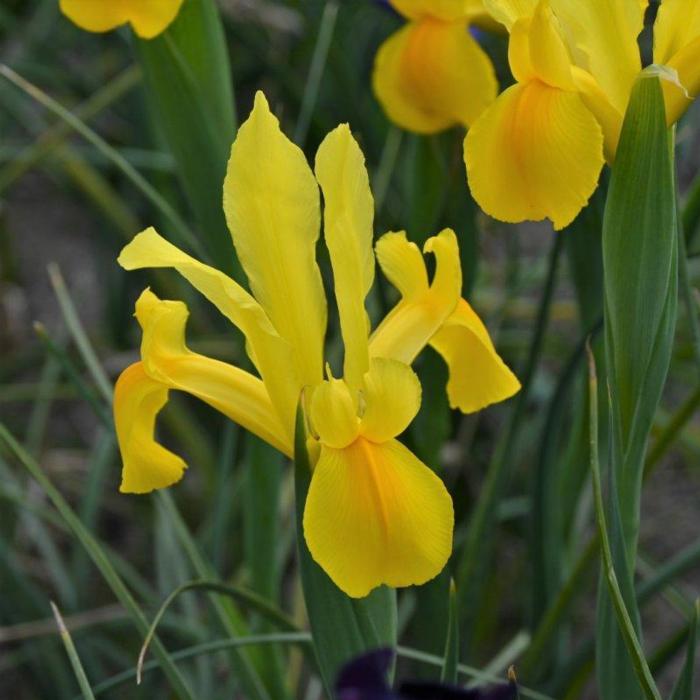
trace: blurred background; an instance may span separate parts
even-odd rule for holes
[[[147,284],[164,297],[186,299],[191,310],[190,347],[233,363],[244,356],[238,336],[172,273],[125,273],[115,262],[121,246],[149,224],[169,236],[171,223],[123,169],[131,166],[197,232],[199,227],[178,181],[175,162],[149,106],[130,31],[124,29],[101,36],[82,32],[61,15],[54,0],[2,0],[0,7],[0,61],[68,109],[113,148],[109,153],[89,142],[33,95],[0,76],[0,420],[26,449],[110,555],[117,570],[151,619],[161,601],[179,584],[205,575],[177,532],[183,523],[213,572],[223,580],[255,590],[303,623],[303,607],[294,565],[293,488],[289,465],[209,408],[181,395],[174,396],[160,420],[162,439],[193,466],[171,495],[183,520],[178,521],[164,499],[119,495],[120,461],[106,410],[110,382],[136,357],[140,338],[132,316],[134,299]],[[264,90],[286,133],[312,157],[327,131],[348,121],[365,154],[376,201],[375,234],[406,229],[417,243],[449,225],[459,234],[467,296],[486,323],[500,353],[521,378],[530,368],[532,377],[520,429],[509,442],[509,479],[498,507],[491,568],[479,594],[467,663],[497,673],[529,652],[527,682],[552,697],[581,697],[590,681],[596,568],[589,562],[567,605],[565,619],[539,659],[532,659],[531,636],[550,600],[538,600],[539,553],[552,546],[534,512],[546,474],[564,472],[578,482],[575,509],[559,564],[567,572],[579,561],[592,534],[591,497],[585,482],[582,340],[600,328],[600,279],[575,287],[571,249],[600,248],[574,227],[556,237],[546,225],[504,226],[480,214],[469,195],[462,158],[462,132],[457,129],[432,138],[410,135],[389,124],[370,90],[375,50],[402,22],[385,3],[366,0],[220,0],[240,122],[248,115],[255,90]],[[93,685],[134,667],[142,637],[34,479],[0,446],[0,698],[75,698],[78,689],[48,605],[51,599],[60,607]],[[681,305],[676,351],[656,433],[661,434],[682,407],[687,414],[672,449],[662,443],[645,491],[640,586],[681,550],[690,557],[672,584],[643,608],[647,647],[667,689],[677,674],[689,604],[700,594],[699,556],[700,454],[697,377],[686,314]],[[447,373],[437,357],[426,352],[418,367],[429,393],[406,440],[422,459],[439,471],[453,492],[458,519],[457,546],[480,492],[484,473],[511,427],[514,400],[467,418],[450,412],[442,389]],[[441,655],[447,621],[446,574],[432,585],[400,594],[402,640],[416,650]],[[161,636],[171,650],[226,637],[206,596],[190,592],[177,600],[162,622]],[[239,697],[226,652],[180,662],[202,698]],[[320,693],[299,653],[281,645],[265,660],[296,698],[318,698]],[[678,128],[679,174],[684,194],[691,188],[700,163],[700,113],[697,104]],[[131,680],[103,691],[110,698],[169,697],[163,677],[155,670],[138,690]],[[505,36],[482,34],[504,85],[508,82]],[[391,290],[377,283],[371,305],[377,312],[392,303]],[[404,661],[402,668],[414,675],[435,674],[430,664]],[[604,187],[583,216],[601,218]],[[270,631],[254,614],[248,620],[252,631]],[[693,255],[689,272],[697,285],[700,269]],[[532,353],[539,328],[542,352]]]

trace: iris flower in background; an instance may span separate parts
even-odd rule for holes
[[[125,24],[130,24],[138,36],[144,39],[151,39],[162,33],[178,15],[184,0],[59,0],[61,12],[82,29],[92,32],[106,32]]]
[[[336,691],[339,700],[517,700],[518,694],[516,683],[501,684],[490,689],[466,689],[444,684],[421,682],[404,682],[396,692],[391,689],[387,681],[387,677],[394,655],[391,649],[379,649],[357,658],[346,665],[341,671],[337,680]]]
[[[338,586],[350,596],[361,597],[378,585],[403,586],[423,583],[440,573],[452,551],[453,503],[441,480],[396,439],[415,417],[421,403],[421,386],[410,365],[428,343],[444,357],[449,369],[448,395],[451,405],[468,413],[512,396],[520,384],[495,351],[484,325],[461,295],[461,269],[456,235],[449,229],[428,240],[424,249],[436,257],[436,274],[430,281],[421,251],[401,233],[386,233],[375,247],[380,266],[402,298],[372,333],[364,303],[374,279],[375,257],[372,246],[374,206],[362,153],[346,124],[329,133],[317,152],[314,176],[302,152],[284,136],[262,93],[257,94],[253,111],[234,141],[224,188],[224,208],[236,250],[253,294],[218,270],[201,263],[170,244],[151,228],[140,234],[123,250],[118,260],[125,269],[174,268],[244,334],[248,354],[259,376],[188,350],[184,339],[188,310],[182,302],[162,300],[146,289],[136,303],[136,317],[142,328],[141,360],[124,370],[115,388],[114,416],[123,462],[121,491],[141,494],[177,483],[186,468],[184,460],[154,441],[154,423],[172,388],[196,396],[292,458],[295,417],[301,395],[310,428],[310,452],[315,463],[304,515],[304,533],[312,556]],[[325,241],[330,257],[344,349],[343,378],[338,380],[324,364],[327,304],[315,255],[320,226],[320,185],[324,198]]]
[[[469,126],[496,98],[498,87],[493,66],[487,55],[469,32],[470,23],[486,16],[482,0],[390,0],[389,4],[407,19],[406,25],[394,34],[380,47],[375,62],[373,77],[374,91],[389,118],[404,129],[419,133],[435,133],[457,125]]]
[[[465,139],[465,159],[471,192],[484,211],[505,222],[550,219],[557,231],[570,224],[595,191],[604,162],[613,163],[630,92],[642,68],[638,41],[648,3],[643,0],[484,0],[486,8],[510,31],[509,60],[516,84],[504,91],[476,121]],[[668,69],[664,87],[668,121],[671,125],[681,117],[700,90],[700,0],[663,0],[654,27],[654,61]]]

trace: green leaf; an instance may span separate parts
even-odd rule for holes
[[[459,645],[459,626],[458,601],[455,583],[451,580],[449,591],[449,614],[447,632],[445,645],[444,662],[441,677],[441,681],[445,683],[456,684],[458,679]]]
[[[182,184],[199,224],[207,251],[218,267],[230,274],[236,272],[235,255],[223,212],[221,194],[228,157],[236,129],[229,59],[221,20],[214,0],[188,0],[175,20],[164,33],[152,40],[135,39],[135,49],[144,73],[145,94],[157,118],[157,123],[176,162]]]
[[[590,442],[590,461],[597,522],[603,561],[603,573],[621,633],[633,666],[639,687],[647,700],[661,700],[642,650],[633,621],[627,608],[616,572],[606,519],[602,490],[599,462],[598,423],[598,391],[594,355],[589,351],[589,390],[590,412],[589,416]],[[623,697],[627,699],[637,695],[629,686],[623,694],[617,695],[618,700]],[[610,689],[601,687],[601,695]]]
[[[62,616],[58,608],[55,603],[51,600],[51,607],[59,630],[60,636],[67,653],[83,696],[84,700],[94,700],[94,695],[82,664],[70,634],[65,624]]]
[[[689,629],[686,660],[684,666],[670,697],[670,700],[692,700],[693,696],[694,679],[695,655],[698,638],[700,631],[700,601],[696,601],[694,615]]]
[[[312,474],[310,459],[306,445],[307,435],[302,408],[297,413],[295,440],[295,478],[297,543],[302,587],[320,673],[328,696],[333,698],[333,687],[339,670],[350,660],[371,649],[396,646],[396,600],[395,591],[384,586],[376,589],[364,599],[352,599],[340,590],[313,559],[305,542],[303,530],[303,514]]]
[[[646,445],[669,368],[676,317],[678,273],[676,198],[672,142],[666,121],[663,97],[659,78],[647,71],[635,83],[623,128],[611,179],[603,226],[603,247],[606,360],[610,400],[611,460],[608,472],[607,517],[609,527],[611,564],[632,630],[638,637],[640,626],[632,576],[635,569]],[[610,585],[610,573],[604,573],[598,595],[597,670],[599,690],[602,700],[640,699],[638,672],[629,655],[629,631],[621,622],[619,602],[604,589]]]

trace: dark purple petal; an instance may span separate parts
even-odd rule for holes
[[[374,651],[359,657],[348,663],[341,671],[336,683],[336,692],[340,700],[398,700],[391,690],[387,682],[387,674],[393,660],[394,652],[388,648]]]
[[[400,699],[405,700],[517,700],[517,688],[514,683],[499,685],[489,689],[466,689],[434,683],[406,682],[400,687]]]

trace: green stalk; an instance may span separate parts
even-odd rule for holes
[[[65,648],[75,674],[76,678],[81,689],[84,700],[94,700],[94,696],[88,679],[70,634],[66,626],[59,610],[55,603],[51,600],[50,604],[59,630],[60,636]]]
[[[460,609],[467,622],[465,635],[468,646],[472,641],[475,619],[478,613],[486,581],[486,573],[492,554],[497,508],[510,479],[515,463],[514,453],[523,418],[525,414],[530,390],[540,356],[549,319],[559,263],[563,246],[563,237],[556,236],[550,254],[547,277],[539,304],[537,318],[524,370],[520,377],[522,386],[510,415],[503,440],[499,444],[490,464],[471,519],[466,540],[457,567],[457,588],[460,593]]]

